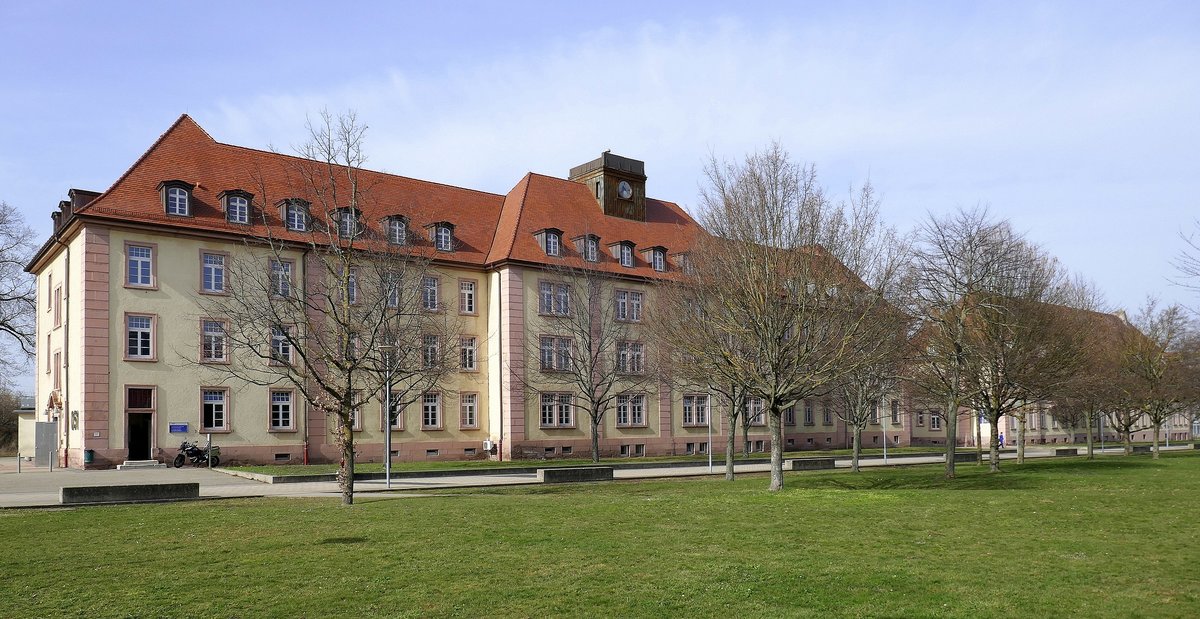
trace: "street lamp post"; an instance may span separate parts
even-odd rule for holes
[[[397,347],[393,344],[384,344],[379,347],[384,355],[384,407],[386,412],[385,433],[384,441],[385,445],[385,485],[387,489],[391,489],[391,439],[394,420],[391,398],[391,384],[392,354]]]

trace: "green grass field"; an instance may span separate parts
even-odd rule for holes
[[[421,498],[363,494],[354,507],[340,507],[335,499],[265,499],[77,509],[0,511],[0,616],[186,616],[243,617],[410,616],[739,616],[1027,617],[1032,616],[1195,616],[1200,603],[1196,542],[1200,533],[1200,456],[1179,455],[1038,461],[991,476],[975,465],[961,466],[958,480],[941,479],[941,466],[916,466],[883,471],[788,474],[785,492],[767,493],[765,476],[744,476],[732,484],[716,478],[462,491]]]

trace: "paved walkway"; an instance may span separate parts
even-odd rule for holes
[[[66,486],[84,486],[199,482],[201,496],[219,498],[273,496],[308,497],[337,497],[339,493],[335,482],[268,484],[207,469],[190,467],[156,469],[83,471],[57,468],[52,472],[23,465],[21,473],[17,473],[15,457],[0,458],[0,507],[59,506],[59,490]],[[487,474],[460,476],[393,479],[391,491],[411,491],[532,484],[538,484],[536,474]],[[614,474],[615,479],[639,479],[718,475],[724,475],[724,460],[715,459],[711,474],[707,465],[691,465],[667,468],[637,469],[617,469]],[[941,463],[945,459],[940,456],[927,457],[889,458],[886,465],[881,458],[862,459],[861,467],[891,466]],[[387,492],[384,480],[356,481],[356,493]],[[736,466],[737,473],[767,472],[769,464],[745,464]],[[1053,457],[1053,449],[1038,448],[1027,449],[1028,458]],[[850,468],[850,461],[838,455],[837,468]],[[1123,453],[1119,447],[1103,450],[1104,455]],[[1192,449],[1191,444],[1170,447],[1174,450]],[[1002,459],[1015,459],[1015,453],[1002,453]],[[974,449],[963,449],[970,454]]]

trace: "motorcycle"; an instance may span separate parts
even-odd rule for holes
[[[211,466],[215,467],[219,465],[220,461],[220,450],[219,446],[213,445],[208,448],[203,448],[197,443],[193,443],[185,440],[179,448],[179,452],[175,457],[172,465],[176,468],[181,468],[186,460],[190,459],[192,466],[207,466],[210,461],[210,450],[211,452]]]

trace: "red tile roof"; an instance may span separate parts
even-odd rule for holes
[[[436,254],[439,260],[485,266],[509,260],[540,263],[549,261],[533,234],[548,227],[564,230],[563,247],[567,256],[577,256],[570,239],[589,233],[599,236],[602,256],[598,267],[612,272],[651,277],[656,275],[639,250],[662,245],[673,255],[687,250],[701,229],[677,204],[647,198],[645,223],[605,215],[584,184],[529,173],[505,196],[363,169],[359,184],[369,188],[362,204],[363,222],[380,230],[380,220],[393,214],[409,217],[410,238],[418,237],[428,246],[424,226],[445,220],[455,225],[456,252]],[[254,207],[266,209],[272,234],[300,242],[307,238],[303,233],[279,233],[282,223],[276,203],[284,198],[299,197],[313,201],[313,217],[320,217],[318,201],[298,191],[294,172],[301,166],[313,163],[296,157],[217,142],[186,114],[182,116],[104,193],[75,212],[82,216],[185,230],[202,230],[240,235],[263,235],[262,223],[245,225],[227,223],[218,194],[238,188],[254,194]],[[157,188],[162,181],[177,179],[194,184],[190,217],[167,216]],[[636,245],[634,268],[620,267],[605,250],[606,244],[629,240]]]

